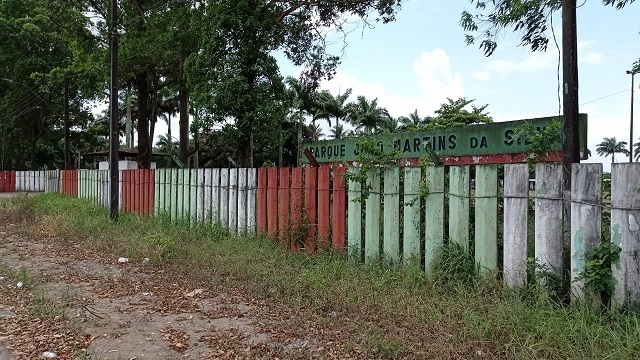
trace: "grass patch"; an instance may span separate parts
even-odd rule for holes
[[[115,257],[124,256],[134,260],[149,257],[152,262],[172,266],[207,284],[238,287],[256,297],[267,298],[312,317],[314,322],[342,329],[342,341],[346,348],[360,348],[373,358],[470,358],[474,357],[532,359],[636,358],[640,355],[640,327],[638,314],[609,314],[602,316],[587,307],[568,307],[540,298],[536,291],[531,295],[504,290],[494,274],[479,276],[472,259],[452,245],[443,248],[437,259],[438,266],[428,278],[416,267],[392,267],[382,263],[366,266],[350,262],[341,254],[327,252],[314,256],[290,252],[275,243],[254,237],[230,235],[220,227],[171,222],[167,217],[145,218],[122,214],[117,224],[109,223],[107,211],[84,201],[51,194],[30,198],[21,198],[14,201],[31,203],[33,213],[38,222],[29,229],[35,232],[47,231],[64,239],[76,240]]]

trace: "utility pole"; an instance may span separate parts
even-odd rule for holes
[[[578,120],[579,116],[578,95],[578,65],[577,42],[577,29],[576,0],[562,0],[562,55],[563,77],[563,112],[564,120],[563,143],[562,149],[563,153],[563,163],[565,175],[564,180],[564,191],[570,191],[571,181],[571,164],[580,162],[579,145],[579,129]]]
[[[627,70],[626,73],[631,75],[631,93],[630,116],[630,131],[629,152],[629,163],[633,162],[633,133],[634,111],[634,78],[635,74],[639,71],[636,67],[632,70]]]
[[[111,25],[110,29],[111,35],[110,43],[111,57],[111,72],[110,95],[110,149],[109,153],[110,185],[110,217],[113,222],[118,221],[119,201],[119,146],[118,111],[118,49],[117,26],[117,0],[111,0]]]

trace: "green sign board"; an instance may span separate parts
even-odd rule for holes
[[[545,117],[531,119],[458,127],[412,132],[405,132],[367,136],[366,138],[371,139],[384,151],[399,150],[399,158],[417,158],[426,153],[431,149],[440,156],[449,157],[479,156],[484,155],[528,153],[528,142],[516,138],[515,133],[517,128],[522,128],[526,123],[530,123],[534,128],[540,130],[552,124],[554,120],[562,121],[562,117]],[[324,140],[303,145],[311,153],[318,163],[355,161],[359,151],[359,138],[344,138],[346,139]],[[587,114],[580,114],[579,121],[579,141],[581,154],[586,154],[587,120]],[[550,151],[561,151],[561,143],[559,141],[551,146]],[[303,155],[302,162],[309,163],[308,159]]]

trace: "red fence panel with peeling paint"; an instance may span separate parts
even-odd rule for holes
[[[122,170],[122,211],[141,215],[150,215],[154,213],[155,189],[155,169],[142,169],[138,170]]]
[[[317,237],[318,239],[318,247],[329,248],[330,240],[330,190],[331,168],[327,167],[320,167],[318,171],[318,197],[317,204],[318,212],[317,216],[318,222],[317,221],[318,233]]]
[[[278,205],[278,168],[269,168],[268,171],[267,196],[267,231],[269,235],[272,239],[275,239],[277,235],[278,217],[277,219]]]
[[[260,234],[267,232],[267,177],[268,175],[267,168],[259,168],[258,171],[257,201],[257,233]]]
[[[1,172],[0,173],[0,192],[15,192],[16,184],[16,175],[15,171],[3,171]]]
[[[301,244],[298,242],[303,239],[298,238],[298,236],[303,231],[306,226],[303,222],[303,207],[302,203],[303,199],[303,175],[302,168],[298,167],[291,169],[291,196],[291,203],[290,207],[291,211],[290,222],[290,226],[292,233],[292,242],[291,246],[294,251],[299,250]]]
[[[289,220],[290,212],[290,168],[280,168],[279,171],[278,196],[278,232],[280,241],[286,242],[290,236]]]
[[[78,195],[78,170],[61,170],[62,184],[62,189],[61,194],[65,195],[77,197]]]
[[[332,200],[333,198],[332,211],[332,245],[334,250],[344,250],[346,246],[346,239],[345,235],[346,229],[346,201],[345,180],[344,176],[346,173],[346,167],[338,167],[334,169],[333,180],[333,193]]]
[[[305,215],[308,223],[307,234],[307,238],[305,242],[305,249],[309,252],[315,251],[315,244],[317,224],[317,168],[304,168],[304,190]]]

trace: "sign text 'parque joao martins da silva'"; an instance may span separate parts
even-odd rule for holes
[[[539,131],[551,125],[553,121],[562,121],[562,117],[546,117],[532,119],[429,130],[425,131],[405,132],[367,136],[363,137],[372,140],[383,151],[398,151],[398,159],[407,159],[407,164],[415,164],[421,155],[428,153],[430,149],[442,158],[444,163],[448,165],[513,163],[526,162],[529,155],[529,141],[516,138],[516,131],[528,123],[532,124],[533,129]],[[305,149],[319,163],[355,162],[359,153],[359,143],[363,138],[346,138],[319,141],[303,145]],[[579,142],[581,158],[586,160],[587,150],[586,146],[587,134],[587,114],[580,114],[579,121]],[[558,136],[558,141],[550,146],[549,151],[546,155],[547,161],[561,161],[562,155],[561,136]],[[301,161],[308,164],[309,160],[303,155]]]

